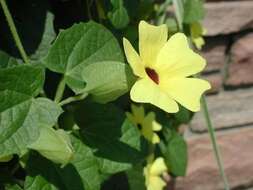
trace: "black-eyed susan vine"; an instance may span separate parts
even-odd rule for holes
[[[187,169],[187,145],[180,131],[180,125],[190,121],[194,113],[201,109],[201,97],[211,87],[209,82],[195,76],[204,69],[206,62],[193,48],[201,49],[205,42],[202,36],[205,32],[201,25],[204,13],[202,0],[173,1],[169,0],[162,1],[148,0],[127,1],[123,0],[41,1],[25,2],[21,5],[19,1],[11,1],[0,0],[2,14],[0,19],[6,18],[0,31],[2,41],[0,53],[0,189],[13,190],[96,190],[100,189],[159,190],[168,188],[168,178],[173,180],[178,176],[185,176]],[[174,10],[171,14],[167,14],[167,10]]]

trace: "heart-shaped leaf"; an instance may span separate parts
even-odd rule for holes
[[[116,39],[106,28],[101,25],[91,21],[87,23],[76,24],[67,30],[61,31],[49,52],[47,56],[44,60],[44,64],[51,70],[55,72],[64,74],[64,76],[69,87],[76,93],[80,93],[85,87],[85,82],[82,77],[82,73],[85,67],[93,63],[104,61],[118,61],[123,62],[124,58],[121,51],[120,47]]]
[[[4,69],[0,69],[0,140],[0,156],[4,156],[14,154],[21,154],[26,150],[26,146],[37,138],[39,134],[39,126],[43,124],[51,126],[55,124],[59,115],[60,115],[62,111],[60,107],[50,100],[45,98],[33,98],[38,95],[42,88],[44,81],[44,70],[41,66],[33,65],[20,65],[18,66]]]

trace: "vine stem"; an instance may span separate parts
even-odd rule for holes
[[[20,166],[19,162],[17,163],[16,163],[10,173],[12,175],[14,175],[19,168],[20,168]]]
[[[87,10],[86,8],[87,12],[87,14],[89,19],[92,20],[92,16],[91,15],[89,1],[88,0],[84,0],[86,1]]]
[[[183,2],[180,0],[172,0],[175,10],[176,19],[178,24],[179,30],[181,33],[183,30],[183,17],[184,13]]]
[[[225,190],[229,190],[230,189],[229,186],[225,173],[222,159],[220,153],[217,143],[215,133],[210,117],[209,113],[208,108],[205,97],[203,96],[201,100],[201,105],[204,111],[204,114],[207,126],[211,140],[213,148],[214,153],[215,155],[219,170],[219,172],[223,181]],[[183,4],[184,4],[183,0],[172,0],[173,4],[175,8],[175,13],[179,28],[179,31],[183,32],[183,25],[184,13],[184,9]]]
[[[29,60],[27,55],[24,49],[19,36],[12,17],[7,5],[5,1],[6,0],[0,0],[0,3],[2,7],[3,11],[7,21],[13,37],[17,47],[20,53],[22,58],[26,64],[29,64]]]
[[[84,93],[79,95],[71,97],[70,97],[60,102],[59,105],[62,106],[68,104],[72,102],[79,101],[85,99],[88,95],[88,93]]]
[[[218,146],[217,143],[215,132],[210,117],[206,100],[207,99],[203,96],[201,100],[201,104],[203,109],[206,122],[210,136],[216,159],[219,169],[220,174],[224,184],[225,190],[230,190],[228,182],[224,169],[222,158],[220,154],[220,151]]]
[[[66,78],[62,77],[58,85],[55,96],[54,101],[57,103],[59,103],[61,100],[63,96],[65,88],[65,79]]]

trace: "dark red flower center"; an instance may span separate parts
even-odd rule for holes
[[[159,84],[159,77],[155,70],[148,67],[146,68],[145,69],[145,70],[150,79],[152,80],[157,84]]]

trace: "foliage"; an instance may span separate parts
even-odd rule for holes
[[[150,113],[150,122],[157,122],[159,129],[155,130],[157,135],[156,145],[143,136],[143,130],[138,130],[139,125],[128,118],[126,112],[131,112],[131,101],[129,95],[129,91],[137,79],[125,58],[123,51],[122,37],[125,37],[131,41],[134,47],[137,47],[138,37],[138,25],[141,19],[150,20],[156,24],[168,24],[169,36],[183,29],[190,38],[190,26],[203,18],[203,2],[199,0],[187,0],[182,5],[184,9],[179,20],[180,15],[173,13],[168,17],[166,10],[173,5],[171,0],[162,1],[146,0],[100,0],[73,1],[67,0],[21,2],[17,0],[7,2],[10,9],[22,43],[26,53],[28,54],[29,62],[22,61],[21,57],[9,30],[8,24],[5,20],[6,15],[1,12],[0,19],[0,33],[1,37],[0,52],[0,189],[15,190],[31,190],[35,189],[62,190],[78,190],[117,189],[118,177],[126,183],[126,189],[136,190],[145,189],[145,178],[143,174],[144,166],[148,164],[152,165],[153,160],[148,160],[151,153],[155,158],[163,156],[167,166],[162,171],[166,171],[174,177],[185,175],[187,166],[187,145],[179,130],[181,124],[189,122],[192,116],[191,112],[180,105],[178,113],[167,113],[151,105],[143,104],[143,115]],[[3,7],[4,0],[0,0]]]

